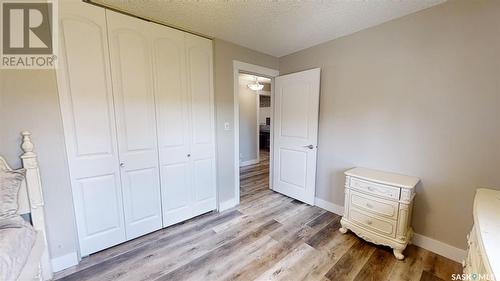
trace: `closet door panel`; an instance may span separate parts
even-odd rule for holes
[[[155,24],[151,24],[154,68],[158,139],[160,170],[162,193],[163,222],[165,227],[192,217],[191,203],[192,191],[189,166],[190,155],[189,140],[189,125],[186,89],[184,33],[179,31]]]
[[[131,239],[161,228],[161,224],[158,224],[158,206],[155,204],[150,204],[150,202],[156,202],[160,195],[151,187],[155,187],[158,184],[157,179],[158,175],[155,169],[139,169],[137,170],[130,170],[123,174],[126,178],[123,179],[124,206],[126,206],[125,213],[127,220],[127,239]]]
[[[212,208],[213,201],[216,195],[215,190],[212,185],[215,181],[215,175],[213,171],[215,170],[214,164],[214,159],[209,158],[205,159],[197,160],[193,161],[193,167],[195,192],[194,196],[196,204],[201,204],[206,207],[202,207],[201,209]],[[198,206],[199,209],[202,206]]]
[[[124,208],[127,236],[128,240],[161,228],[162,223],[161,214],[161,205],[156,128],[155,105],[153,90],[153,83],[149,26],[147,22],[134,18],[116,13],[107,11],[108,24],[113,81],[113,88],[117,121],[118,141],[123,188]]]
[[[212,210],[216,208],[216,189],[215,166],[215,148],[214,125],[214,107],[212,63],[212,41],[196,36],[186,34],[186,54],[188,82],[188,93],[190,100],[190,119],[192,123],[191,129],[191,153],[193,177],[193,213],[197,215]]]
[[[121,218],[122,209],[117,202],[119,202],[120,192],[116,187],[115,177],[111,175],[105,175],[77,180],[79,181],[77,186],[79,201],[82,202],[86,227],[87,238],[101,235],[107,232],[112,232],[119,228],[123,225],[120,218]],[[106,213],[102,211],[106,209]]]
[[[192,133],[192,153],[198,157],[214,157],[214,120],[213,122],[214,113],[212,75],[212,60],[211,41],[202,38],[188,37],[187,44],[187,56],[188,66],[190,103],[191,107]]]
[[[162,180],[162,201],[163,213],[164,227],[183,221],[192,217],[191,199],[190,169],[188,163],[179,163],[177,164],[171,164],[162,166],[161,174]]]
[[[61,51],[59,67],[56,71],[68,159],[81,256],[85,256],[125,241],[125,233],[118,157],[108,48],[105,12],[103,9],[77,1],[64,1],[60,6],[60,43]]]

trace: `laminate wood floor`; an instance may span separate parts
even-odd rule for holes
[[[365,242],[351,233],[343,235],[339,231],[339,216],[316,207],[307,205],[267,189],[269,164],[267,152],[261,151],[261,163],[241,168],[241,203],[238,207],[219,213],[212,212],[155,232],[84,258],[79,265],[65,270],[56,274],[56,279],[65,280],[267,280],[320,280],[324,281],[355,280],[450,280],[452,273],[462,273],[461,266],[455,262],[415,246],[410,246],[405,250],[406,259],[400,262],[394,258],[390,249]]]

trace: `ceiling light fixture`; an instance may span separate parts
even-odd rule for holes
[[[255,76],[255,82],[251,83],[247,85],[248,88],[254,91],[259,91],[263,89],[264,87],[264,85],[259,83],[258,78],[259,77]]]

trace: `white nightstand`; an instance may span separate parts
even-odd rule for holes
[[[391,247],[396,258],[400,260],[404,258],[403,252],[412,237],[413,231],[411,227],[411,220],[413,201],[415,194],[415,187],[419,181],[419,178],[363,168],[355,168],[345,172],[346,177],[345,188],[345,206],[344,215],[342,218],[340,232],[345,233],[350,230],[360,237],[370,242]]]

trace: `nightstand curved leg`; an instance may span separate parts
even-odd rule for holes
[[[348,230],[344,225],[342,220],[340,221],[341,227],[340,226],[339,230],[342,234],[346,234]]]
[[[393,249],[393,253],[396,258],[396,259],[401,260],[403,260],[405,258],[403,254],[402,253],[403,250],[401,249]]]

